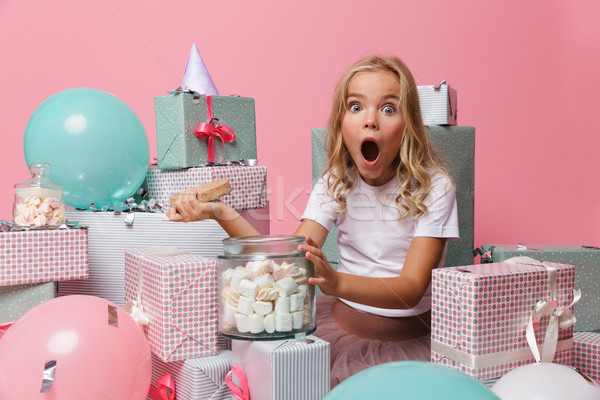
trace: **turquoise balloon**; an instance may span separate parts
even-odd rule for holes
[[[376,399],[465,400],[500,400],[495,394],[475,379],[463,373],[444,366],[421,361],[401,361],[382,364],[369,368],[349,378],[336,387],[323,400],[353,400]]]
[[[111,207],[129,198],[139,189],[147,174],[149,163],[149,147],[147,135],[139,118],[127,104],[112,94],[100,90],[88,88],[74,88],[59,92],[51,96],[37,107],[27,124],[24,139],[24,153],[27,164],[44,161],[50,163],[52,168],[49,177],[53,182],[61,186],[64,191],[63,197],[66,204],[78,208],[89,208],[92,202],[96,208]]]

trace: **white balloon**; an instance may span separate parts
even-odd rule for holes
[[[600,400],[600,387],[587,379],[574,369],[563,365],[551,363],[536,363],[522,366],[515,369],[502,376],[493,386],[492,391],[503,400],[563,400],[567,399],[588,400]]]

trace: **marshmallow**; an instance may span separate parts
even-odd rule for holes
[[[268,314],[273,310],[273,306],[272,302],[258,301],[256,301],[253,306],[256,313],[260,315],[264,315]]]
[[[298,286],[299,285],[306,284],[308,280],[307,277],[307,270],[304,268],[299,268],[298,270],[300,274],[300,276],[296,277],[295,280]]]
[[[250,332],[255,334],[263,332],[265,329],[264,324],[264,320],[263,316],[256,314],[251,314],[248,318],[249,320]]]
[[[279,295],[282,296],[288,296],[295,292],[297,289],[297,285],[293,278],[289,277],[285,277],[285,278],[276,281],[273,287],[279,291]]]
[[[267,288],[261,288],[258,292],[256,296],[256,300],[263,301],[272,301],[276,300],[279,296],[279,291],[273,288],[265,287]]]
[[[264,323],[265,331],[268,333],[273,333],[275,330],[275,314],[273,313],[269,313],[271,314],[267,314],[264,318]]]
[[[255,283],[247,279],[244,279],[240,281],[239,288],[238,290],[241,295],[251,299],[255,299],[257,293],[258,287]]]
[[[304,296],[300,293],[294,293],[290,295],[290,312],[300,311],[303,310],[304,304]]]
[[[221,274],[221,278],[223,286],[226,287],[230,285],[232,277],[234,273],[234,270],[232,269],[227,269]]]
[[[276,301],[275,302],[275,311],[276,313],[280,313],[289,314],[290,312],[290,306],[291,306],[289,297],[278,297]]]
[[[267,273],[267,266],[270,262],[267,260],[262,260],[258,261],[248,261],[245,267],[248,272],[249,272],[249,279],[253,280],[257,278],[258,276],[263,275]]]
[[[258,285],[259,288],[269,287],[272,287],[274,283],[274,280],[272,275],[267,273],[259,276],[253,281]]]
[[[231,287],[227,286],[223,288],[222,293],[221,292],[223,301],[229,304],[234,307],[237,307],[239,302],[240,292],[233,290]]]
[[[254,309],[254,303],[255,303],[254,299],[250,299],[246,297],[242,296],[240,296],[238,305],[237,310],[238,312],[243,314],[248,315],[252,314]]]
[[[288,276],[294,278],[296,273],[298,272],[298,268],[294,266],[296,265],[290,264],[285,263],[287,262],[282,262],[282,264],[278,266],[277,265],[274,267],[273,274],[275,280],[277,281],[284,278]]]
[[[309,285],[307,284],[302,284],[298,286],[298,290],[297,291],[298,293],[302,293],[302,295],[304,298],[306,297],[309,290]]]
[[[293,329],[301,329],[303,325],[304,312],[302,309],[301,311],[297,311],[292,313],[292,323]]]
[[[250,332],[250,320],[248,316],[243,314],[237,313],[236,313],[234,317],[235,319],[237,330],[241,333],[245,333]]]
[[[241,281],[248,278],[249,274],[242,266],[240,270],[237,266],[233,273],[231,280],[230,285],[233,289],[238,290]]]
[[[277,331],[282,332],[288,332],[292,330],[293,328],[292,314],[286,313],[277,313],[276,311],[275,318],[275,326]]]
[[[304,309],[304,313],[303,323],[306,325],[310,324],[312,321],[313,320],[312,315],[312,307],[311,309],[310,305],[305,305]]]
[[[234,317],[237,310],[237,306],[236,308],[228,303],[224,303],[223,321],[222,322],[224,326],[230,328],[235,325],[235,317]]]

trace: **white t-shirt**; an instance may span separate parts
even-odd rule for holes
[[[378,277],[394,277],[399,275],[405,261],[412,238],[416,236],[455,239],[459,237],[457,208],[454,185],[446,175],[437,172],[432,175],[431,189],[424,202],[429,210],[416,220],[412,217],[398,218],[398,212],[394,203],[396,179],[381,186],[370,186],[361,179],[349,192],[347,199],[347,208],[343,214],[336,214],[333,210],[337,205],[328,194],[325,179],[321,178],[315,185],[308,201],[306,209],[302,217],[316,221],[329,231],[334,223],[338,229],[339,266],[338,271],[361,276]],[[409,309],[386,309],[369,306],[341,299],[347,304],[359,310],[385,316],[398,317],[417,315],[427,311],[431,308],[431,284],[416,307]],[[439,266],[443,266],[446,252],[445,248]]]

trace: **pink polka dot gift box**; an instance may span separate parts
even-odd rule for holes
[[[574,343],[573,366],[600,384],[600,332],[575,332],[573,339]]]
[[[249,209],[265,208],[267,206],[266,189],[267,166],[215,166],[213,167],[200,167],[172,170],[163,170],[150,166],[147,178],[149,198],[154,199],[166,209],[170,206],[169,201],[170,196],[188,189],[211,181],[228,180],[232,188],[231,192],[220,199],[238,211]]]
[[[127,301],[125,306],[140,325],[145,326],[149,343],[152,350],[162,361],[168,362],[215,355],[218,353],[217,342],[218,325],[217,325],[216,260],[190,254],[173,247],[148,247],[148,248],[126,249],[125,254],[125,297]]]
[[[77,228],[75,229],[55,229],[35,230],[0,232],[0,286],[8,286],[41,283],[45,282],[84,279],[88,277],[88,228]]]
[[[573,324],[572,303],[579,297],[574,292],[574,266],[549,262],[542,263],[530,258],[531,262],[520,263],[509,260],[504,262],[457,267],[440,268],[433,271],[432,282],[432,330],[431,334],[432,362],[449,366],[468,374],[479,380],[488,380],[497,378],[516,367],[537,361],[528,342],[528,333],[535,347],[546,350],[543,361],[551,361],[571,366],[573,349]],[[545,338],[548,331],[550,339]]]

